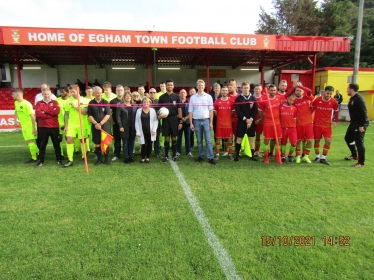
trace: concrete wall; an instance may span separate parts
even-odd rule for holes
[[[75,83],[78,78],[84,83],[85,79],[84,65],[56,65],[54,69],[44,65],[26,65],[29,66],[38,66],[42,69],[30,70],[21,70],[22,86],[25,88],[31,88],[40,87],[41,83],[47,82],[52,87],[59,83],[62,86]],[[115,70],[110,66],[101,67],[89,65],[88,68],[88,78],[92,84],[96,78],[101,84],[105,81],[110,81],[113,85],[122,84],[122,85],[135,86],[146,83],[148,79],[148,69],[144,66],[137,65],[135,70]],[[198,69],[205,69],[205,67],[199,67],[192,69],[189,67],[180,67],[180,70],[156,70],[156,85],[158,86],[160,81],[164,81],[167,79],[173,79],[176,86],[195,86],[196,82]],[[220,66],[222,67],[212,67],[209,69],[226,69],[226,77],[213,77],[209,79],[212,86],[218,79],[222,84],[230,78],[235,78],[239,86],[244,81],[249,81],[252,83],[260,83],[260,72],[256,71],[243,71],[239,69],[232,69],[229,67]],[[11,86],[15,88],[18,87],[17,71],[14,65],[10,65],[11,79]],[[273,71],[269,68],[265,68],[265,81],[273,82]],[[151,78],[154,79],[153,68],[152,68]],[[206,80],[205,76],[203,79]]]

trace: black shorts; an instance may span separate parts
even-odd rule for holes
[[[242,120],[238,120],[237,125],[236,133],[236,137],[243,138],[246,133],[248,137],[253,137],[255,136],[256,126],[254,121],[253,121],[251,126],[247,130],[247,124],[246,122]]]
[[[101,130],[97,130],[93,124],[92,127],[92,141],[97,145],[101,144]],[[102,129],[106,131],[106,132],[110,134],[110,125],[107,121],[102,127]]]
[[[173,137],[177,137],[178,133],[178,116],[169,116],[169,117],[162,119],[162,135],[165,137],[171,136]]]

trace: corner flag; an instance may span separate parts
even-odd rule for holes
[[[113,136],[106,132],[107,131],[101,130],[101,149],[103,153],[106,153],[107,149],[112,141],[113,140]]]

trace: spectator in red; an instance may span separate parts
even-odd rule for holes
[[[47,89],[42,91],[43,99],[36,103],[35,112],[38,119],[38,128],[39,150],[39,158],[36,167],[42,167],[44,163],[46,148],[50,136],[52,141],[55,153],[57,164],[62,165],[62,160],[61,151],[59,135],[59,128],[58,115],[60,111],[59,105],[57,101],[51,99],[51,90]]]

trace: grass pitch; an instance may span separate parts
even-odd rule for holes
[[[75,165],[67,170],[55,164],[52,147],[48,147],[45,165],[41,168],[23,164],[30,156],[20,133],[0,133],[0,234],[0,274],[2,279],[225,279],[225,275],[195,216],[170,163],[164,163],[152,156],[150,164],[140,164],[138,148],[135,163],[128,165],[118,161],[109,166],[94,166],[93,154],[89,156],[90,173],[86,174],[79,156],[75,156]],[[351,163],[342,159],[350,153],[343,139],[347,124],[341,123],[334,131],[332,146],[328,159],[332,166],[325,166],[319,163],[291,163],[266,165],[261,162],[253,162],[242,156],[240,162],[232,162],[222,156],[216,167],[206,163],[197,163],[191,158],[182,155],[177,164],[219,240],[233,261],[241,279],[372,279],[374,268],[374,190],[372,176],[374,169],[372,157],[374,141],[370,125],[366,138],[367,159],[365,168],[350,168]],[[197,159],[197,149],[193,153]]]

